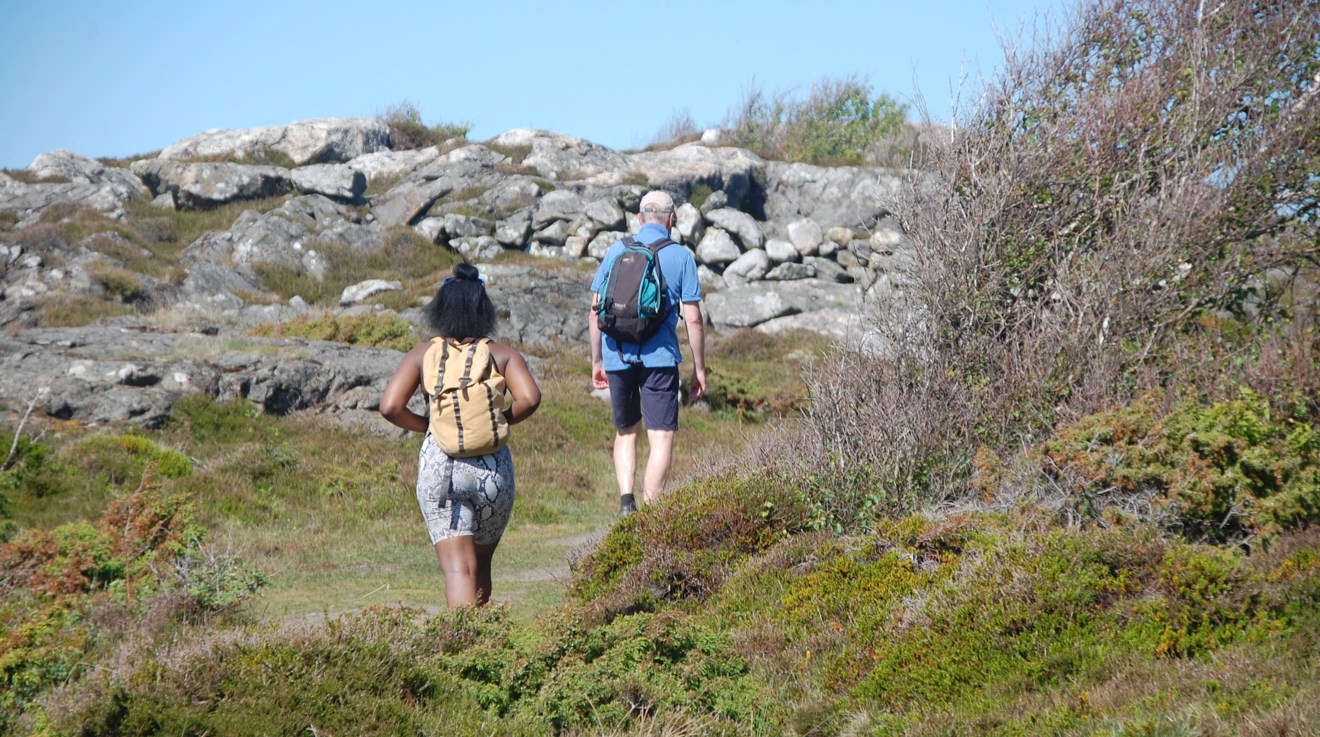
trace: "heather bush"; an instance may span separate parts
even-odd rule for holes
[[[704,600],[717,591],[739,564],[786,536],[804,529],[808,518],[795,488],[769,473],[736,474],[731,472],[677,489],[659,502],[621,520],[591,553],[574,563],[574,577],[569,594],[606,619],[628,612],[655,611],[678,602]]]
[[[1107,407],[1123,406],[1154,386],[1220,401],[1245,384],[1313,419],[1320,410],[1315,302],[1294,286],[1316,283],[1318,106],[1313,103],[1319,21],[1315,6],[1231,1],[1211,8],[1191,0],[1101,0],[1080,9],[1069,28],[1022,51],[1010,49],[1004,70],[975,109],[926,154],[928,170],[916,177],[894,213],[910,241],[913,266],[902,289],[872,312],[881,350],[872,355],[846,355],[813,373],[810,419],[824,461],[866,468],[858,484],[883,486],[893,498],[932,504],[966,496],[979,446],[1006,460],[1046,438],[1053,428]]]

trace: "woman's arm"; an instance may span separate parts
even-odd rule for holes
[[[541,399],[541,392],[521,353],[507,346],[492,342],[491,349],[495,355],[498,367],[505,378],[509,392],[513,399],[513,406],[505,413],[510,425],[516,424],[530,417],[538,409]]]
[[[411,411],[406,407],[421,383],[423,358],[431,343],[424,343],[417,346],[404,356],[388,383],[381,397],[379,411],[391,423],[403,429],[419,433],[427,430],[429,418]]]

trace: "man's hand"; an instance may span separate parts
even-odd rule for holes
[[[594,362],[592,366],[592,384],[595,389],[605,389],[609,387],[607,376],[601,362]]]
[[[690,389],[691,393],[691,399],[695,400],[704,396],[707,390],[706,375],[704,369],[700,370],[694,369],[692,376]]]

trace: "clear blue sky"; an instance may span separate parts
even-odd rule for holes
[[[0,0],[0,168],[24,168],[40,152],[64,148],[89,156],[126,156],[155,150],[209,128],[243,128],[324,117],[373,116],[405,100],[415,105],[426,122],[468,122],[477,141],[512,128],[535,127],[563,132],[616,148],[642,147],[682,110],[701,126],[718,124],[754,86],[769,94],[802,95],[817,80],[854,75],[904,103],[920,92],[935,119],[948,120],[951,89],[962,74],[974,81],[993,74],[1002,60],[998,37],[1014,38],[1037,13],[1062,14],[1069,0],[937,0],[890,2],[880,0],[600,2],[357,2],[289,0],[259,2]]]

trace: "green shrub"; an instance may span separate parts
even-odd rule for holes
[[[1153,495],[1156,516],[1189,538],[1220,542],[1273,534],[1320,521],[1320,435],[1313,426],[1291,419],[1273,420],[1267,400],[1245,391],[1240,399],[1203,406],[1187,401],[1163,415],[1155,398],[1149,397],[1126,407],[1087,417],[1064,429],[1042,447],[1047,473],[1075,487],[1092,515],[1104,504]]]

